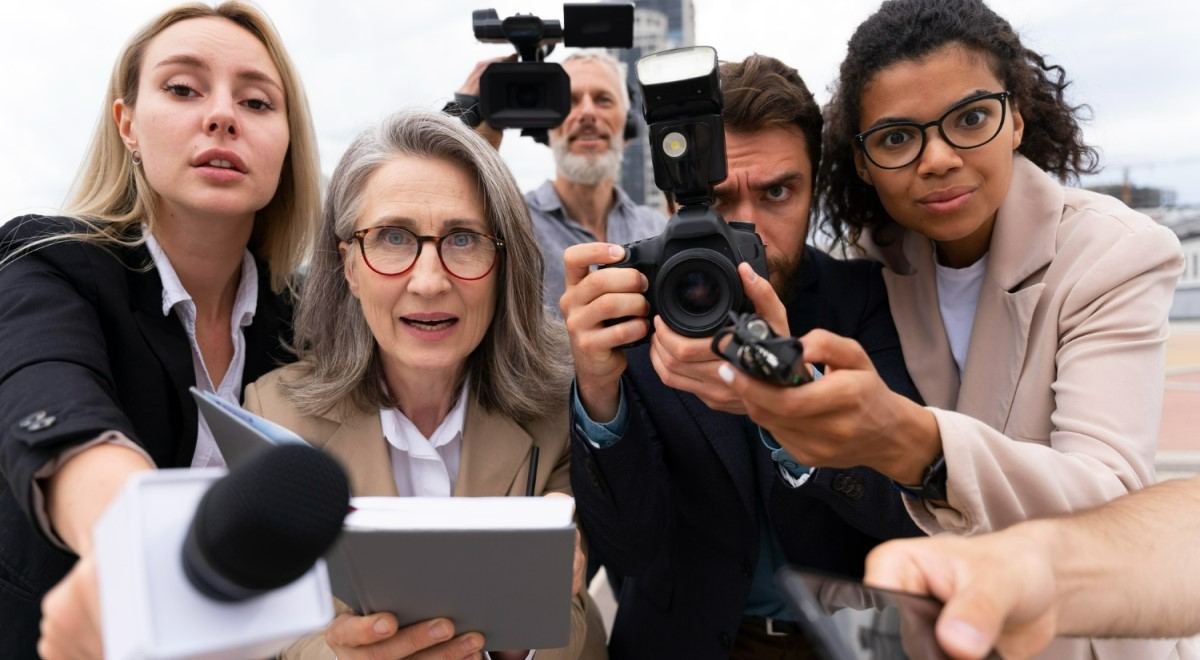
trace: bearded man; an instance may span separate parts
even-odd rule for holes
[[[571,111],[561,125],[549,131],[549,142],[555,161],[555,177],[525,195],[545,264],[543,279],[545,305],[557,314],[564,289],[563,251],[569,246],[582,243],[603,242],[623,244],[657,235],[665,228],[666,219],[656,210],[635,203],[617,184],[625,145],[625,133],[630,100],[620,62],[604,51],[579,51],[564,59],[562,65],[570,79]],[[468,111],[463,119],[498,149],[501,142],[501,132]],[[487,65],[497,60],[487,60],[478,64],[455,97],[473,99],[479,94],[479,78]],[[455,114],[462,113],[461,103],[454,103]]]

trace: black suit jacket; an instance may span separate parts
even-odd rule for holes
[[[175,314],[162,315],[162,283],[147,249],[102,248],[90,243],[74,241],[57,243],[22,256],[0,268],[0,474],[0,658],[35,657],[41,598],[72,566],[77,557],[56,548],[41,533],[31,515],[31,482],[37,469],[66,449],[114,429],[145,448],[158,467],[188,467],[195,448],[198,412],[186,388],[196,383],[190,346],[182,324]],[[247,345],[243,385],[290,359],[282,344],[290,339],[291,305],[269,289],[270,276],[260,263],[257,307],[252,325],[243,330]],[[0,230],[0,259],[31,239],[82,229],[68,219],[28,216],[12,220]]]
[[[580,425],[572,423],[572,482],[583,532],[607,567],[624,577],[610,648],[613,658],[726,658],[740,625],[759,551],[758,512],[763,509],[789,563],[860,577],[866,552],[885,539],[919,534],[890,480],[869,469],[819,469],[808,483],[793,489],[780,477],[748,418],[712,411],[695,396],[664,386],[650,363],[646,345],[628,351],[628,369],[623,377],[629,415],[629,429],[618,443],[596,450],[583,435]],[[907,375],[878,265],[867,261],[840,261],[807,247],[801,272],[788,303],[790,329],[796,337],[819,327],[860,341],[889,387],[913,399],[919,396]]]

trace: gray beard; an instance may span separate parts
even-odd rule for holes
[[[602,154],[591,156],[570,153],[568,149],[568,140],[564,137],[558,137],[551,135],[550,144],[555,160],[557,174],[569,181],[582,185],[595,186],[605,180],[616,180],[620,172],[624,144],[621,136],[610,137],[610,149]]]

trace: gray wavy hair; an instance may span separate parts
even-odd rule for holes
[[[630,94],[627,83],[625,65],[607,51],[599,49],[587,49],[577,51],[566,57],[561,64],[572,62],[596,62],[609,68],[614,75],[617,83],[619,100],[623,111],[629,111],[631,104]]]
[[[459,121],[430,111],[402,111],[360,134],[347,150],[331,176],[311,266],[296,313],[294,348],[300,360],[300,376],[284,386],[288,397],[306,414],[320,414],[347,403],[366,411],[390,405],[376,343],[358,301],[351,293],[343,273],[338,244],[350,237],[360,213],[367,181],[380,167],[398,155],[443,159],[464,166],[472,173],[482,197],[489,232],[506,242],[498,264],[497,299],[491,326],[467,361],[471,395],[487,409],[523,422],[550,414],[566,404],[571,372],[565,329],[544,308],[542,290],[543,259],[533,233],[527,206],[512,175],[493,147]]]

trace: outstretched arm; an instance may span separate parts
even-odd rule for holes
[[[993,645],[1004,655],[1028,656],[1044,648],[1055,635],[1161,637],[1200,634],[1200,574],[1189,564],[1200,541],[1200,478],[1166,482],[1077,515],[1026,522],[996,533],[970,539],[948,536],[891,542],[877,548],[868,558],[865,581],[878,586],[931,594],[947,602],[937,626],[938,641],[956,657],[982,658]]]

